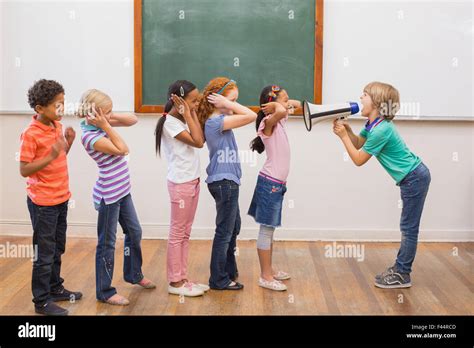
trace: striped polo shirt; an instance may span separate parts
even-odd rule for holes
[[[60,204],[66,202],[70,197],[67,158],[65,151],[61,151],[57,158],[51,161],[46,167],[30,175],[27,180],[27,194],[34,203],[41,206],[51,206]],[[62,130],[61,122],[53,121],[50,127],[37,120],[38,115],[34,115],[30,124],[22,133],[20,137],[21,143],[20,148],[19,161],[29,163],[41,159],[47,156],[51,151],[52,146],[62,137],[65,142]]]
[[[128,164],[127,158],[124,156],[110,155],[94,150],[94,144],[103,137],[108,137],[106,133],[101,129],[94,126],[86,124],[84,119],[81,123],[82,134],[81,141],[88,154],[97,164],[99,171],[99,176],[93,188],[93,199],[96,210],[100,205],[102,198],[106,205],[114,203],[129,194],[131,188]]]

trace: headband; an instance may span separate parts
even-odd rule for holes
[[[236,81],[235,81],[231,79],[231,80],[228,81],[217,93],[217,94],[221,94],[229,84],[234,83],[236,84]]]

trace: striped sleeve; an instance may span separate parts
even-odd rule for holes
[[[93,145],[100,139],[105,136],[105,132],[90,131],[88,132],[83,133],[82,138],[82,143],[86,150],[94,150]]]
[[[35,140],[33,136],[27,132],[26,131],[21,134],[20,141],[21,139],[20,148],[20,161],[22,162],[26,162],[28,163],[33,161],[36,155],[37,145]]]

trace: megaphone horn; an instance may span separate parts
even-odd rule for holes
[[[319,105],[310,103],[304,99],[303,104],[303,113],[305,125],[308,131],[311,131],[313,122],[315,123],[323,121],[329,119],[342,119],[346,118],[351,115],[355,114],[359,112],[359,107],[358,103],[353,102],[349,102],[340,104],[323,104]]]

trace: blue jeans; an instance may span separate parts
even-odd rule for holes
[[[98,243],[96,251],[96,296],[98,300],[104,301],[117,293],[116,289],[111,286],[113,276],[114,266],[115,247],[117,227],[119,222],[125,235],[124,246],[124,281],[134,284],[140,282],[143,278],[141,267],[142,263],[141,242],[142,232],[130,193],[117,202],[107,205],[102,199],[98,212]]]
[[[211,274],[209,281],[210,287],[214,289],[222,289],[228,286],[232,280],[237,278],[237,267],[235,254],[237,237],[240,231],[241,221],[238,202],[239,194],[239,185],[233,181],[227,180],[222,180],[215,182],[209,183],[208,188],[216,203],[216,210],[217,210],[215,235],[213,240],[210,269]]]
[[[57,292],[62,290],[62,284],[64,280],[60,277],[61,265],[61,256],[65,251],[67,223],[68,201],[54,206],[41,206],[36,204],[28,197],[27,202],[33,229],[33,245],[36,249],[33,265],[32,278],[32,285],[33,301],[37,307],[41,307],[46,303],[50,301],[50,292]]]
[[[411,273],[412,269],[412,265],[416,254],[420,222],[425,200],[427,195],[431,179],[430,172],[428,168],[422,163],[421,163],[399,183],[403,205],[400,223],[401,237],[401,242],[400,249],[397,256],[396,263],[397,270],[401,273]]]

